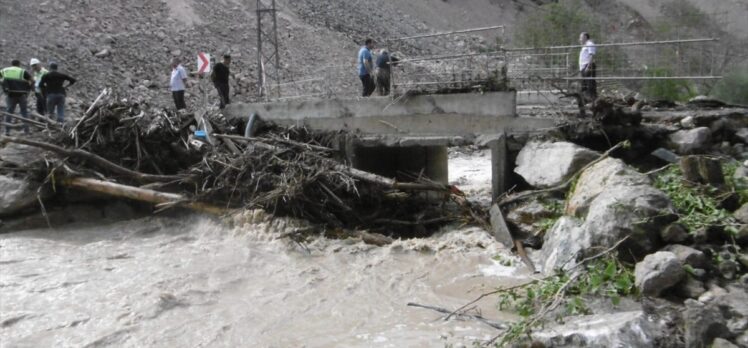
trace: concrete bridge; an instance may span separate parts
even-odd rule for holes
[[[394,99],[387,97],[378,97],[347,99],[325,99],[229,105],[226,110],[227,118],[247,118],[254,113],[262,119],[284,126],[304,126],[311,129],[334,131],[346,131],[354,136],[341,137],[339,148],[352,167],[407,181],[399,176],[401,172],[422,173],[433,180],[444,183],[448,181],[447,147],[475,143],[489,145],[492,151],[492,174],[494,199],[506,190],[508,176],[510,169],[507,160],[506,135],[515,132],[526,132],[555,126],[553,119],[516,117],[516,91],[505,92],[467,93],[410,96]]]

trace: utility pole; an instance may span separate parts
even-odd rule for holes
[[[270,0],[271,4],[269,6],[264,4],[262,0],[257,0],[256,12],[257,20],[257,35],[258,87],[258,97],[280,97],[280,84],[281,78],[280,74],[279,45],[277,27],[276,0]]]

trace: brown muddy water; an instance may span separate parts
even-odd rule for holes
[[[517,284],[528,279],[520,261],[509,256],[505,248],[479,228],[446,228],[430,238],[399,241],[387,247],[373,247],[354,240],[316,239],[303,247],[286,239],[274,238],[291,227],[282,219],[231,227],[203,217],[181,217],[151,217],[128,221],[67,226],[53,230],[30,230],[0,235],[0,346],[4,347],[439,347],[466,344],[492,337],[497,331],[477,321],[443,320],[437,312],[407,306],[408,301],[454,309],[496,286]],[[495,298],[477,303],[483,315],[501,322],[514,317],[497,311]],[[450,169],[456,177],[474,177],[475,165]],[[498,254],[513,261],[509,267],[492,259]]]

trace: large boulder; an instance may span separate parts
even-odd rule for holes
[[[517,165],[514,171],[525,179],[526,182],[534,187],[542,188],[546,188],[558,185],[567,180],[579,170],[600,155],[596,152],[569,142],[545,142],[531,141],[525,145],[519,153],[516,161]]]
[[[564,318],[565,323],[544,328],[532,334],[533,340],[543,344],[547,347],[653,347],[665,337],[665,331],[656,322],[648,319],[646,314],[641,311],[629,311],[616,313],[597,315],[588,315],[568,318]]]
[[[669,137],[669,141],[672,148],[678,153],[683,155],[688,154],[703,153],[708,149],[711,139],[711,130],[707,127],[699,127],[694,129],[682,130],[672,133]]]
[[[578,180],[567,203],[566,214],[574,217],[566,217],[559,220],[545,235],[544,245],[539,254],[544,272],[549,273],[557,269],[569,270],[577,261],[595,252],[611,247],[621,240],[626,239],[619,247],[620,255],[627,258],[631,256],[638,258],[656,250],[661,246],[661,231],[677,218],[671,202],[664,193],[652,187],[648,178],[617,159],[608,159],[597,163],[584,171]]]
[[[585,216],[590,205],[595,198],[609,187],[614,186],[626,186],[651,185],[651,180],[645,175],[628,166],[622,160],[611,158],[606,158],[587,169],[580,175],[567,202],[566,209],[566,214],[581,217]]]
[[[0,216],[7,216],[12,215],[27,209],[37,203],[37,192],[38,186],[27,180],[10,177],[11,176],[0,175]]]
[[[628,237],[621,247],[623,257],[633,255],[638,258],[658,249],[661,245],[660,232],[669,224],[678,218],[668,197],[662,192],[648,185],[639,185],[637,186],[612,186],[599,195],[591,204],[585,219],[584,227],[594,242],[593,246],[602,247],[612,246],[618,241]]]
[[[685,272],[683,266],[674,253],[670,252],[661,251],[647,256],[635,266],[635,284],[639,289],[641,294],[649,296],[658,296],[664,291],[680,282],[685,276]]]

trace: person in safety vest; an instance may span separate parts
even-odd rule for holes
[[[32,76],[24,69],[20,67],[20,60],[13,60],[10,67],[7,67],[0,70],[0,79],[2,79],[2,88],[6,96],[7,113],[13,114],[17,105],[20,107],[20,113],[23,118],[28,119],[28,110],[27,97],[33,82]],[[6,115],[5,135],[10,135],[11,127],[10,125],[15,123],[15,119],[8,115]],[[29,127],[27,122],[23,122],[24,133],[29,134]]]
[[[48,70],[44,68],[39,60],[35,58],[32,58],[29,64],[33,70],[34,88],[35,95],[36,99],[36,111],[41,115],[46,115],[46,103],[47,105],[46,95],[41,89],[40,85],[42,77],[48,73]]]

